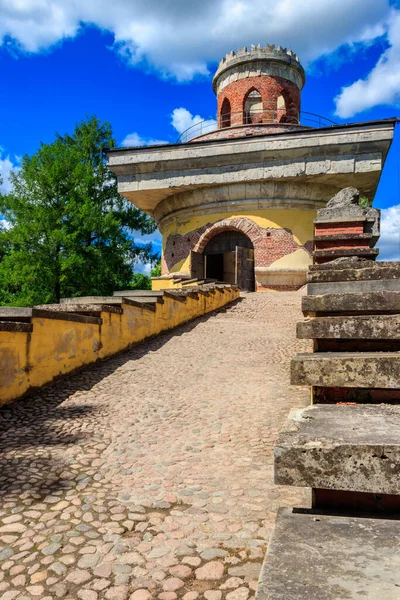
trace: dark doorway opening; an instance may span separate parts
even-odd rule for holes
[[[208,243],[204,251],[204,269],[206,278],[216,279],[223,282],[239,285],[243,291],[254,291],[255,287],[254,264],[254,248],[252,242],[246,235],[241,232],[233,230],[229,230],[216,235]]]
[[[208,255],[208,260],[206,260],[206,277],[209,278],[216,279],[220,281],[224,281],[224,254],[221,253],[219,254]]]

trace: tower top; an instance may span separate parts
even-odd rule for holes
[[[306,77],[305,72],[301,64],[297,55],[291,50],[278,46],[267,44],[263,47],[260,44],[256,45],[252,45],[250,49],[244,47],[236,51],[232,51],[225,56],[220,62],[213,78],[213,86],[214,92],[218,95],[225,86],[234,81],[251,76],[263,75],[276,76],[291,81],[301,90],[304,86]]]

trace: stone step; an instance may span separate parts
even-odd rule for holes
[[[400,279],[400,262],[371,262],[370,260],[360,261],[342,261],[334,265],[335,261],[319,265],[311,265],[307,275],[307,282],[314,283],[350,281],[359,281]]]
[[[394,291],[400,292],[400,277],[399,279],[358,281],[354,281],[310,283],[307,284],[307,294],[310,296],[337,293],[335,294],[360,293],[381,292]]]
[[[400,600],[400,554],[398,550],[398,542],[400,534],[400,521],[393,519],[381,519],[345,516],[334,516],[309,512],[295,512],[295,509],[280,509],[259,579],[259,585],[255,600],[362,600]]]
[[[378,256],[379,252],[379,248],[372,248],[366,247],[364,248],[349,248],[322,250],[314,250],[312,253],[313,257],[317,259],[328,259],[326,260],[335,259],[341,257],[347,257],[354,256],[367,257],[373,260]]]
[[[298,354],[291,360],[291,384],[325,387],[374,388],[391,389],[400,389],[400,352],[321,352],[319,353],[310,353]]]
[[[313,296],[302,296],[302,311],[305,316],[312,316],[326,313],[329,314],[335,313],[344,314],[348,313],[371,314],[377,314],[382,313],[391,314],[400,313],[400,292],[392,291],[387,292],[349,293],[342,294],[338,293]]]
[[[335,339],[366,340],[400,340],[400,315],[366,315],[364,316],[346,316],[320,317],[312,318],[297,324],[297,339]]]
[[[279,434],[274,448],[275,483],[280,485],[383,494],[400,494],[400,407],[388,405],[327,405],[317,404],[306,408],[292,410],[283,430]]]

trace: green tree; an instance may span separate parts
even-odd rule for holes
[[[77,125],[72,135],[57,135],[54,143],[41,145],[36,154],[22,158],[21,169],[11,174],[12,193],[0,197],[0,213],[9,223],[10,227],[0,231],[0,304],[27,305],[56,302],[63,296],[105,295],[130,286],[135,261],[154,262],[159,257],[152,253],[151,244],[137,246],[132,236],[135,230],[143,234],[152,233],[156,227],[154,221],[119,195],[115,176],[107,169],[103,148],[115,146],[110,124],[92,117]]]
[[[134,273],[131,280],[129,288],[132,289],[147,290],[151,290],[151,281],[150,277],[142,273]]]
[[[152,269],[150,271],[150,277],[160,277],[161,275],[161,259],[159,259],[154,265]]]

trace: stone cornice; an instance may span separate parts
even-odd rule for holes
[[[373,196],[375,192],[383,165],[393,137],[393,131],[396,119],[302,131],[298,131],[246,138],[192,142],[187,144],[116,150],[108,152],[108,165],[117,176],[119,192],[140,208],[153,215],[158,203],[174,194],[207,186],[216,186],[225,184],[264,181],[293,181],[304,185],[312,183],[333,186],[338,190],[349,185],[359,188],[364,195]]]

